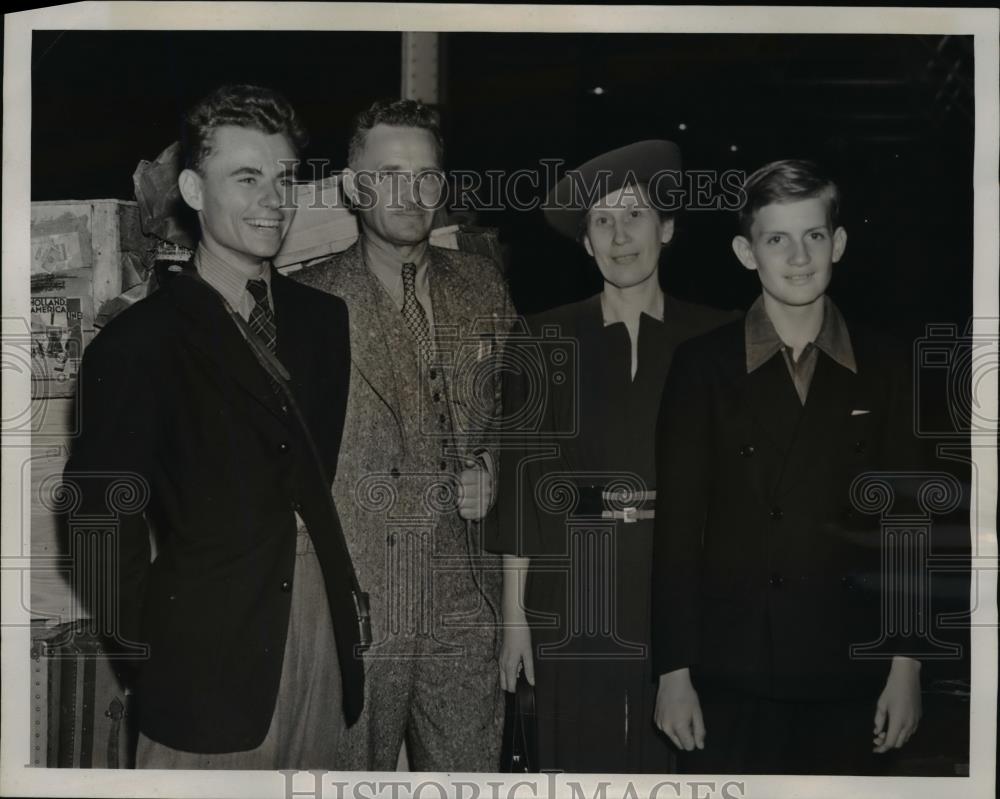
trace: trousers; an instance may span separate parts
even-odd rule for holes
[[[313,769],[338,770],[337,752],[346,727],[342,709],[342,685],[333,626],[329,611],[323,575],[308,533],[301,528],[298,532],[289,624],[277,700],[266,737],[258,747],[247,751],[213,754],[185,752],[161,744],[140,733],[136,753],[136,768],[169,769],[220,769],[243,770]]]
[[[444,772],[498,772],[505,706],[503,693],[499,686],[497,661],[493,657],[485,658],[470,647],[469,651],[451,655],[431,653],[368,660],[366,664],[365,708],[359,721],[342,735],[338,758],[346,770],[395,771],[400,747],[405,739],[410,770]]]

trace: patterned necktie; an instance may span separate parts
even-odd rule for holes
[[[425,310],[416,297],[415,290],[416,265],[412,263],[404,263],[402,269],[404,296],[402,310],[402,314],[424,360],[429,360],[432,346],[432,339],[429,324]]]
[[[272,352],[276,352],[276,327],[274,315],[268,298],[267,283],[262,279],[247,281],[247,289],[253,297],[255,303],[249,317],[249,325],[251,329],[268,347]]]

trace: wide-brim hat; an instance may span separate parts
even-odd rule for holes
[[[575,169],[568,170],[547,196],[543,209],[547,222],[560,233],[573,239],[577,238],[588,210],[601,198],[624,187],[641,183],[646,185],[652,205],[664,213],[675,213],[682,208],[681,187],[682,158],[678,145],[669,140],[644,140],[598,155]]]

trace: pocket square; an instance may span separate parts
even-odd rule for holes
[[[851,416],[858,416],[870,414],[871,411],[866,409],[855,409],[851,411]]]

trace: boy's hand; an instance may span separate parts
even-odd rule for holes
[[[691,751],[696,748],[703,749],[706,732],[698,695],[693,686],[688,667],[660,675],[656,701],[655,716],[656,726],[668,736],[675,746],[686,751]]]
[[[910,658],[894,657],[885,687],[877,702],[874,720],[874,753],[884,753],[894,748],[900,748],[906,743],[916,730],[921,716],[920,662]]]

